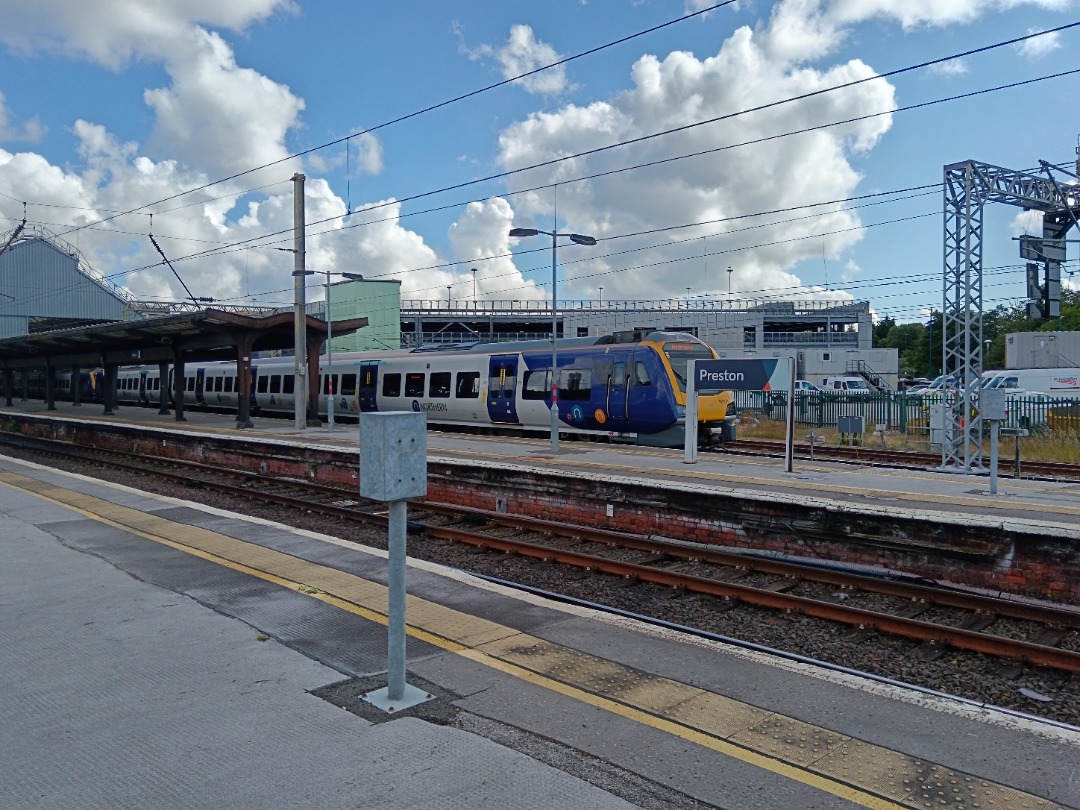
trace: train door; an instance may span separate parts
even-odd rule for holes
[[[201,367],[196,370],[195,385],[195,402],[201,406],[206,406],[205,395],[205,369]]]
[[[604,380],[605,394],[604,411],[607,417],[606,422],[601,425],[602,428],[613,431],[628,431],[631,417],[630,400],[630,377],[632,370],[632,354],[628,352],[614,352],[607,355],[605,366],[608,378]]]
[[[147,389],[147,371],[140,371],[138,381],[138,394],[137,398],[140,405],[144,406],[148,406],[149,402],[149,397]]]
[[[359,367],[358,404],[361,412],[374,412],[378,410],[377,401],[379,373],[378,372],[379,364],[374,362],[362,362]]]
[[[511,423],[515,424],[519,422],[516,406],[515,392],[518,366],[518,355],[494,355],[489,358],[488,409],[489,418],[495,423]]]

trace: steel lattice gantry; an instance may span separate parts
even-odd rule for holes
[[[978,392],[982,370],[983,341],[982,322],[982,289],[983,207],[986,202],[997,202],[1043,212],[1043,236],[1029,241],[1047,248],[1036,247],[1048,278],[1060,278],[1060,267],[1064,260],[1064,238],[1080,207],[1053,178],[1049,164],[1043,163],[1047,176],[1012,170],[972,161],[944,166],[943,375],[954,377],[955,383],[945,386],[945,404],[942,447],[942,467],[971,471],[982,469],[982,419],[978,409]]]

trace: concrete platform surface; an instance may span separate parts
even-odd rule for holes
[[[0,691],[0,808],[206,807],[513,808],[721,807],[733,810],[962,807],[1022,809],[1080,806],[1080,730],[701,640],[524,596],[418,560],[409,563],[408,680],[437,698],[398,716],[357,709],[358,694],[386,681],[386,555],[273,524],[0,457],[0,661],[6,687]]]

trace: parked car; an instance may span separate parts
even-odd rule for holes
[[[794,383],[794,391],[796,394],[803,393],[811,393],[820,392],[821,390],[818,386],[807,380],[797,379]]]

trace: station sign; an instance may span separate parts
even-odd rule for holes
[[[737,360],[698,360],[695,364],[692,386],[696,391],[717,390],[786,391],[789,386],[789,359],[771,359],[755,360],[739,359]]]

